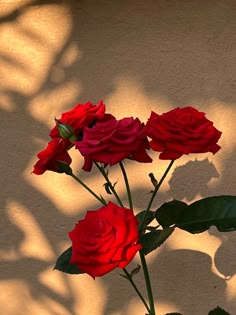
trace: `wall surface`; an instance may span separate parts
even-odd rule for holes
[[[155,203],[156,207],[163,202],[175,198],[190,202],[202,197],[223,194],[235,195],[236,181],[236,75],[236,0],[90,0],[74,1],[44,0],[26,1],[0,0],[0,84],[1,182],[0,259],[0,315],[144,315],[145,310],[133,291],[117,270],[95,280],[86,275],[70,276],[52,270],[58,255],[70,245],[68,233],[87,210],[99,208],[99,204],[82,188],[64,175],[48,172],[41,176],[31,174],[37,153],[44,148],[49,140],[48,134],[54,123],[54,118],[75,105],[89,100],[96,104],[102,98],[107,106],[107,112],[111,112],[119,118],[126,116],[138,116],[144,123],[152,110],[161,113],[177,107],[191,105],[207,113],[207,117],[223,132],[220,142],[222,148],[216,155],[208,154],[190,155],[178,159],[160,191],[159,198]],[[188,315],[207,315],[209,310],[219,305],[233,315],[236,311],[236,232],[220,233],[213,227],[207,232],[197,235],[176,231],[158,251],[147,256],[151,272],[158,315],[176,311]],[[150,186],[148,174],[152,170],[159,179],[167,164],[164,160],[159,162],[157,153],[151,166],[127,163],[137,211],[143,209],[148,201]],[[103,181],[95,171],[88,176],[81,171],[82,161],[74,150],[74,169],[79,171],[81,178],[103,195]],[[117,188],[122,197],[125,193],[118,168],[111,170],[113,181],[119,180]],[[136,278],[139,286],[145,288],[141,273]],[[130,268],[139,262],[136,257]]]

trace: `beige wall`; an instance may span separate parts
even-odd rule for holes
[[[166,200],[177,198],[190,202],[197,198],[218,194],[235,194],[236,180],[236,96],[235,92],[236,78],[236,4],[235,0],[141,0],[25,1],[0,0],[0,98],[1,166],[0,275],[0,315],[143,315],[145,311],[130,287],[116,270],[95,282],[88,276],[68,276],[56,271],[52,271],[56,258],[69,244],[67,233],[87,209],[94,209],[99,206],[85,191],[65,176],[48,172],[41,176],[30,174],[37,152],[45,146],[54,117],[80,102],[90,100],[95,103],[102,98],[107,105],[107,109],[118,117],[129,116],[139,116],[144,122],[152,109],[160,113],[178,106],[192,105],[205,113],[223,133],[220,143],[223,149],[216,155],[193,155],[179,159],[162,188],[157,205]],[[158,315],[177,310],[185,315],[207,315],[209,310],[219,305],[232,314],[236,314],[236,232],[221,234],[212,228],[209,232],[194,236],[177,231],[159,251],[149,256],[148,260],[152,274]],[[144,208],[150,186],[147,174],[151,170],[159,177],[167,163],[156,160],[155,165],[148,167],[129,163],[129,172],[136,199],[136,210]],[[104,182],[93,172],[87,182],[102,192],[100,185]],[[114,168],[113,179],[121,178],[119,172]],[[73,167],[80,169],[82,161],[77,159]],[[136,277],[140,286],[144,285],[140,275]],[[124,190],[120,182],[118,189],[122,195]]]

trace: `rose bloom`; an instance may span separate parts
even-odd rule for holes
[[[88,126],[97,120],[98,120],[104,117],[105,109],[105,105],[104,105],[102,100],[97,104],[99,105],[93,105],[90,101],[85,104],[77,104],[74,108],[67,112],[63,113],[60,119],[58,119],[61,123],[65,123],[70,125],[73,129],[75,135],[78,135],[82,130],[85,126]],[[50,135],[53,139],[54,138],[60,137],[57,126],[56,126],[51,130]]]
[[[144,125],[138,118],[134,119],[133,117],[117,120],[111,115],[106,115],[104,120],[99,121],[91,128],[84,127],[83,139],[74,143],[81,153],[85,158],[85,162],[83,169],[87,171],[91,170],[93,161],[95,161],[106,164],[113,165],[121,161],[126,158],[130,158],[139,162],[151,162],[152,160],[146,152],[149,147],[148,141],[144,131]]]
[[[212,152],[214,154],[221,148],[217,143],[222,133],[214,127],[212,122],[206,118],[204,112],[200,112],[196,109],[192,107],[186,107],[184,108],[177,108],[158,116],[156,112],[152,112],[150,117],[146,125],[145,131],[147,136],[152,139],[149,146],[155,151],[161,152],[159,158],[165,160],[174,160],[180,158],[183,154]]]
[[[115,268],[118,267],[123,269],[128,265],[135,255],[142,247],[138,242],[138,222],[132,210],[120,207],[110,202],[106,205],[97,210],[93,211],[88,211],[84,219],[79,221],[73,230],[69,232],[69,236],[72,242],[72,256],[70,262],[77,265],[80,270],[88,274],[94,278],[101,276],[111,271]]]
[[[35,165],[34,166],[33,173],[37,175],[41,175],[42,174],[46,171],[48,170],[58,172],[60,172],[60,167],[57,162],[58,160],[63,162],[69,165],[71,164],[71,159],[67,151],[71,146],[72,145],[68,140],[59,138],[54,138],[48,143],[47,148],[40,152],[39,152],[37,156],[39,159]]]

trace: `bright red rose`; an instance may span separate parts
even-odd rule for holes
[[[46,149],[38,153],[37,157],[40,159],[37,162],[34,166],[33,174],[39,175],[43,174],[47,170],[58,172],[59,170],[58,160],[70,165],[71,161],[71,159],[67,151],[72,145],[68,140],[59,138],[53,138],[48,144]]]
[[[183,154],[212,152],[214,154],[221,148],[217,143],[222,133],[214,127],[212,122],[205,117],[205,113],[199,111],[192,107],[186,107],[184,108],[177,108],[161,115],[152,112],[145,129],[147,136],[151,138],[150,146],[155,151],[161,152],[159,158],[165,160],[174,160],[180,158]]]
[[[138,118],[134,119],[133,117],[117,120],[111,115],[109,117],[96,123],[96,125],[91,128],[84,127],[83,140],[74,143],[81,153],[85,158],[85,162],[83,169],[87,171],[91,170],[93,161],[100,162],[106,164],[113,165],[121,161],[126,158],[130,158],[139,162],[151,162],[152,160],[146,152],[146,149],[150,149],[147,138],[144,132],[144,124],[140,122]]]
[[[97,120],[99,120],[104,117],[105,110],[105,106],[101,100],[98,104],[99,105],[93,105],[90,101],[85,104],[78,104],[71,110],[62,114],[61,118],[57,120],[68,125],[69,125],[73,128],[75,136],[76,135],[78,135],[82,130],[85,126],[88,126]],[[56,126],[51,130],[50,135],[53,139],[54,138],[60,137],[57,126]]]
[[[95,211],[88,211],[84,219],[79,221],[73,230],[69,234],[72,244],[72,256],[70,262],[77,265],[80,270],[88,274],[94,278],[101,276],[111,271],[115,268],[118,267],[123,269],[128,265],[135,255],[142,247],[138,242],[139,238],[138,233],[138,222],[131,209],[122,208],[110,202],[109,204]]]

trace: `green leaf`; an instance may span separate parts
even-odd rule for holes
[[[146,226],[152,222],[155,217],[155,212],[153,211],[149,211],[146,218],[145,217],[146,213],[146,210],[139,212],[136,216],[137,219],[141,226],[142,223],[144,225],[143,226],[144,230]],[[145,218],[145,222],[143,223],[141,222],[143,222],[144,218]]]
[[[60,271],[70,274],[83,274],[84,272],[78,269],[77,265],[75,264],[70,263],[70,261],[72,254],[72,247],[69,248],[61,254],[57,260],[56,264],[54,268]]]
[[[149,232],[144,234],[140,236],[140,242],[142,246],[142,247],[141,251],[146,255],[154,250],[164,243],[165,240],[171,235],[174,230],[174,227],[167,227],[162,230],[158,230]]]
[[[188,205],[185,203],[181,201],[176,200],[172,200],[172,201],[165,203],[158,209],[156,210],[156,214],[155,214],[157,222],[160,224],[164,227],[168,227],[176,223],[177,219],[179,218],[182,213],[184,209],[186,209]]]
[[[128,276],[125,274],[119,274],[119,275],[128,280],[129,280],[129,277],[132,278],[135,274],[139,273],[139,272],[141,268],[141,266],[137,264],[137,268],[136,266],[130,273],[128,273],[129,276]]]
[[[217,308],[209,312],[208,315],[231,315],[219,307],[217,307]]]
[[[142,267],[138,264],[137,263],[137,267],[134,268],[130,273],[131,279],[135,274],[139,273],[139,272],[141,268]]]
[[[210,197],[199,200],[191,204],[183,210],[181,215],[178,219],[176,225],[179,228],[194,234],[204,232],[212,226],[216,226],[219,231],[224,232],[236,230],[236,196],[213,196],[215,197]]]
[[[104,187],[106,192],[108,192],[106,193],[111,195],[112,193],[110,189],[109,183],[107,183],[103,184]]]

